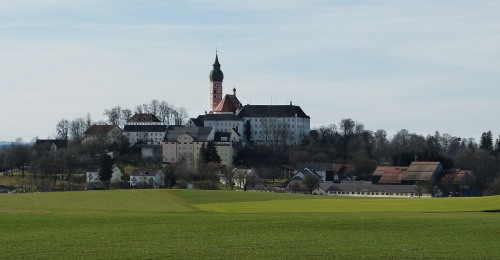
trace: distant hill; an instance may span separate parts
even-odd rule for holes
[[[13,142],[0,141],[0,149],[4,148],[11,145],[12,143]]]

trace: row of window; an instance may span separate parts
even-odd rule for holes
[[[416,193],[397,193],[379,192],[354,192],[336,191],[330,191],[329,194],[340,195],[373,195],[392,196],[416,196]]]
[[[224,126],[229,127],[227,126],[235,128],[239,126],[239,124],[232,122],[217,122],[213,123],[209,121],[207,125],[211,127]]]
[[[164,135],[163,131],[162,133],[155,132],[157,133],[137,133],[136,131],[135,136],[149,136],[147,135],[154,136],[164,136]],[[126,133],[127,137],[130,137],[131,135],[131,133]]]
[[[276,132],[272,131],[254,131],[255,136],[256,135],[258,134],[263,135],[261,134],[267,135],[267,134],[271,135],[276,134]],[[294,131],[290,131],[292,132],[288,132],[292,135],[296,134],[295,133]],[[277,133],[279,134],[280,134],[282,133]]]
[[[280,120],[279,120],[276,118],[269,118],[265,119],[259,118],[259,120],[256,119],[258,118],[254,118],[254,122],[260,121],[261,123],[262,121],[275,122],[279,121],[286,122],[295,122],[295,118],[283,118]],[[299,118],[298,121],[300,120]]]

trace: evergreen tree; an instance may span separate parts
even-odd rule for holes
[[[246,124],[245,125],[244,133],[247,141],[250,141],[251,139],[251,125],[250,120],[247,120]]]
[[[484,132],[481,137],[480,144],[480,148],[485,150],[492,151],[493,151],[493,139],[491,131],[487,131],[489,132]]]
[[[105,184],[108,189],[110,183],[109,183],[112,176],[113,170],[113,160],[110,156],[106,154],[102,154],[100,158],[99,178],[100,181]]]
[[[494,150],[496,154],[500,154],[500,136],[496,139],[495,144]]]
[[[214,143],[213,141],[208,141],[206,148],[203,143],[201,150],[200,148],[200,152],[202,155],[205,163],[213,162],[217,163],[221,163],[221,159],[218,153]]]

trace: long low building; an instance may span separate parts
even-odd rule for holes
[[[319,187],[313,191],[313,194],[337,196],[371,197],[383,197],[404,198],[427,197],[431,197],[430,193],[420,187],[413,185],[390,185],[372,184],[371,181],[347,181],[349,182],[335,183],[321,183]]]

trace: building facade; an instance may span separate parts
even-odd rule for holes
[[[85,141],[96,141],[100,142],[109,143],[118,142],[120,139],[122,135],[122,129],[116,125],[91,125],[85,132]]]
[[[297,145],[301,144],[304,137],[308,136],[310,129],[310,117],[299,107],[291,104],[289,105],[245,105],[238,111],[237,116],[243,119],[244,127],[244,133],[249,133],[249,139],[255,143],[266,144],[276,144]]]
[[[163,149],[163,163],[178,163],[185,164],[188,170],[193,171],[197,169],[197,165],[200,158],[200,150],[203,145],[214,139],[214,132],[213,128],[207,127],[196,127],[174,126],[169,126],[166,132],[165,137],[162,143]]]
[[[140,114],[136,113],[126,122],[124,127],[123,134],[128,140],[131,145],[138,144],[142,144],[157,145],[161,144],[165,134],[167,126],[160,121],[157,117],[152,114]]]

